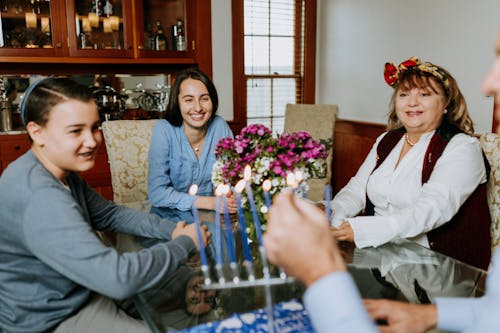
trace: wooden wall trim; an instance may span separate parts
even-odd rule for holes
[[[493,113],[492,132],[495,133],[500,133],[500,98],[498,98],[495,96],[494,100]]]
[[[341,188],[345,186],[352,176],[354,176],[369,152],[377,137],[384,132],[386,128],[386,124],[381,124],[357,121],[337,119],[335,126],[334,135],[333,160],[333,173],[332,182],[333,194],[337,193]]]

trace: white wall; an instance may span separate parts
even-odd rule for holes
[[[383,80],[383,66],[386,61],[394,62],[398,64],[413,55],[445,67],[456,78],[469,106],[469,110],[474,121],[476,133],[491,131],[493,100],[483,96],[480,91],[481,82],[494,56],[494,43],[496,34],[500,25],[500,0],[483,0],[479,1],[459,0],[318,0],[318,48],[317,63],[316,102],[339,104],[339,118],[385,123],[391,89]]]
[[[385,123],[391,89],[383,81],[383,66],[386,61],[398,63],[412,56],[417,56],[426,61],[431,61],[448,69],[457,80],[467,100],[470,112],[475,123],[476,133],[491,131],[493,100],[482,96],[480,89],[481,82],[494,56],[494,41],[500,22],[500,0],[483,0],[479,1],[459,0],[318,0],[318,25],[316,91],[316,103],[339,104],[339,118]],[[228,120],[233,119],[231,30],[231,0],[212,0],[212,24],[213,74],[220,98],[219,114]]]
[[[231,0],[212,0],[211,7],[212,5],[212,35],[213,81],[216,86],[219,97],[219,105],[218,114],[228,120],[233,120],[233,114],[232,59],[231,7]]]

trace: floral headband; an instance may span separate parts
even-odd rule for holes
[[[392,63],[386,63],[384,67],[384,78],[387,84],[393,87],[398,83],[400,74],[406,71],[411,70],[425,72],[430,74],[441,82],[442,82],[446,89],[449,89],[449,81],[446,75],[443,70],[433,64],[428,62],[422,63],[419,59],[415,57],[411,57],[411,58],[403,62],[397,67]]]

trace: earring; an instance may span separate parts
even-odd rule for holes
[[[444,111],[444,115],[445,114],[448,112],[446,108]]]

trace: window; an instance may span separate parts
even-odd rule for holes
[[[253,123],[263,123],[274,131],[281,132],[283,128],[286,103],[314,103],[316,26],[316,0],[234,0],[232,4],[233,18],[233,40],[234,120],[240,128]]]

